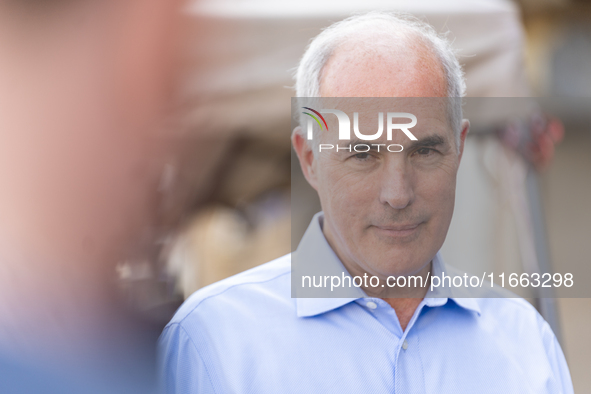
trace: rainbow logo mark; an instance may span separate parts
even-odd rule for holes
[[[323,116],[317,111],[311,108],[307,107],[301,107],[308,110],[314,113],[319,116],[322,120],[326,128],[327,131],[328,129],[328,127],[326,122]],[[307,112],[302,112],[305,114],[313,118],[319,125],[321,130],[323,129],[322,125],[317,117]]]

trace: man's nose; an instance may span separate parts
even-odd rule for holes
[[[384,165],[382,169],[382,174],[380,194],[380,202],[389,205],[395,209],[403,209],[410,205],[414,199],[414,193],[411,180],[411,175],[409,166],[402,160],[392,160]]]

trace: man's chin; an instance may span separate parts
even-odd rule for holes
[[[368,272],[368,275],[376,275],[385,278],[389,276],[404,276],[417,274],[433,259],[423,254],[410,252],[407,250],[394,253],[391,250],[381,253],[374,251],[372,254],[371,265],[373,273]]]

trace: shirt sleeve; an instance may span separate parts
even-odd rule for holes
[[[176,323],[166,327],[159,339],[159,371],[161,388],[163,393],[170,394],[205,394],[216,393],[214,388],[206,366],[194,343],[183,327],[180,324]]]
[[[546,352],[548,356],[548,359],[554,373],[554,376],[559,385],[562,394],[573,394],[574,392],[570,373],[564,354],[558,341],[548,323],[540,317],[542,321],[542,336]]]

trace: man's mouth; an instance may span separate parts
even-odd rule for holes
[[[417,223],[406,224],[386,225],[376,225],[372,226],[377,229],[379,233],[389,236],[394,237],[405,237],[413,234],[418,229],[422,222]]]

